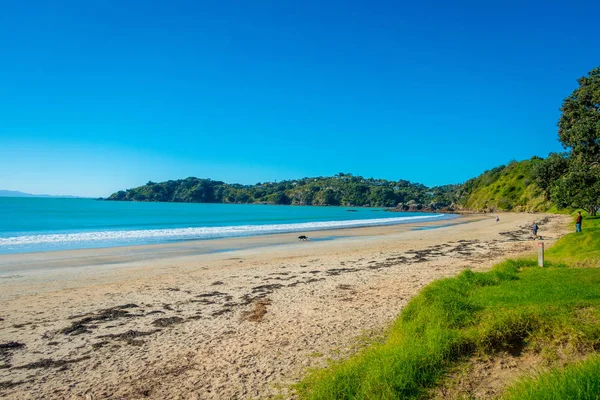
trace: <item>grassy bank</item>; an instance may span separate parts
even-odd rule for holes
[[[537,377],[528,377],[523,379],[507,390],[503,398],[507,400],[577,399],[598,399],[600,396],[600,357],[597,355],[593,355],[584,361],[573,364],[563,369],[556,368]]]
[[[566,353],[587,354],[600,348],[600,269],[570,267],[597,265],[600,246],[600,221],[586,219],[584,233],[565,235],[548,253],[549,264],[544,268],[538,268],[534,260],[508,260],[483,273],[475,273],[467,269],[457,277],[439,280],[429,285],[409,303],[389,330],[389,336],[384,344],[374,345],[349,359],[312,372],[296,387],[301,399],[377,399],[422,398],[453,365],[474,355],[490,355],[503,351],[529,351],[539,353],[549,360]],[[521,383],[521,389],[514,388],[509,398],[528,398],[523,393],[537,390],[538,380]],[[591,361],[573,372],[582,376],[590,369],[600,373],[597,362]],[[559,384],[555,377],[562,374],[555,371],[538,379]]]
[[[547,251],[547,258],[553,261],[566,263],[571,267],[600,267],[600,217],[589,217],[585,214],[583,224],[583,232],[579,234],[573,233],[567,235],[563,237],[551,248]]]

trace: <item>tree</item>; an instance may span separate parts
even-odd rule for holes
[[[323,205],[331,205],[336,206],[340,205],[340,200],[339,195],[337,192],[330,188],[325,188],[327,189],[321,190],[318,194],[318,204]]]
[[[278,192],[273,195],[272,196],[272,201],[274,204],[283,205],[289,205],[291,202],[290,198],[283,192]]]
[[[565,99],[561,108],[562,114],[558,124],[559,130],[559,139],[565,148],[570,148],[572,151],[572,156],[578,158],[582,158],[587,162],[596,163],[600,162],[600,66],[589,72],[589,76],[585,76],[578,79],[579,87],[573,91],[571,95]]]
[[[552,188],[552,198],[559,208],[572,206],[586,209],[590,215],[596,215],[600,202],[600,66],[589,72],[589,76],[585,76],[578,79],[579,86],[570,96],[565,99],[561,108],[562,114],[558,123],[559,131],[559,139],[565,148],[570,150],[567,171],[556,180]],[[550,178],[542,176],[541,181],[550,185]],[[557,162],[556,158],[548,163]]]
[[[547,159],[536,159],[531,161],[535,161],[532,171],[532,177],[536,184],[541,188],[544,193],[546,200],[550,200],[552,190],[558,179],[566,173],[569,167],[568,153],[550,153]]]
[[[583,162],[577,159],[571,159],[568,172],[559,179],[557,181],[553,189],[552,198],[559,208],[563,208],[572,207],[585,209],[591,216],[595,216],[600,208],[599,204],[600,194],[600,166]]]

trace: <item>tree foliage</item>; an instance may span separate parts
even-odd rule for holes
[[[532,177],[543,192],[546,200],[550,200],[552,190],[557,181],[565,174],[569,167],[569,162],[568,153],[551,153],[546,159],[542,159],[533,166],[532,173]]]
[[[579,159],[570,159],[568,171],[556,181],[552,188],[552,197],[554,201],[559,208],[584,208],[590,215],[595,216],[600,207],[599,205],[600,193],[600,166],[593,164],[586,163]]]
[[[571,95],[565,99],[561,108],[562,114],[558,123],[559,129],[559,139],[565,148],[569,148],[572,152],[571,156],[575,158],[582,158],[585,162],[600,163],[600,66],[589,72],[589,76],[585,76],[578,79],[579,87],[573,91]]]
[[[232,203],[247,203],[313,205],[394,207],[412,200],[415,205],[410,209],[437,209],[451,206],[454,202],[459,185],[450,185],[432,188],[402,180],[396,181],[368,178],[341,173],[331,177],[320,177],[274,182],[259,183],[252,185],[229,184],[219,181],[191,177],[186,179],[159,183],[150,182],[146,185],[124,191],[119,191],[111,195],[107,200],[162,202]]]
[[[600,66],[589,72],[589,75],[578,79],[579,86],[570,96],[565,99],[561,108],[562,114],[558,122],[559,132],[559,139],[563,145],[569,152],[568,157],[563,157],[566,161],[555,159],[547,161],[547,165],[553,165],[564,172],[558,177],[554,177],[554,183],[541,176],[537,181],[540,186],[548,184],[552,198],[559,208],[574,207],[586,209],[591,215],[595,215],[600,206]]]

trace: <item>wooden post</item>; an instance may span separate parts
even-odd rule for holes
[[[544,244],[545,243],[541,242],[539,243],[538,244],[538,266],[543,267],[544,265]]]

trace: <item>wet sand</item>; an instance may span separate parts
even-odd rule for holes
[[[429,223],[311,232],[309,241],[297,242],[298,233],[159,245],[0,256],[0,397],[13,398],[126,398],[235,399],[264,398],[277,393],[289,398],[288,385],[297,381],[308,367],[325,365],[327,360],[346,356],[356,348],[358,336],[377,337],[418,290],[436,278],[454,275],[467,267],[482,271],[507,256],[534,252],[538,242],[530,240],[525,225],[533,218],[528,214],[503,214],[498,224],[489,215],[464,216],[442,227]],[[568,217],[535,215],[548,247],[562,234]]]

